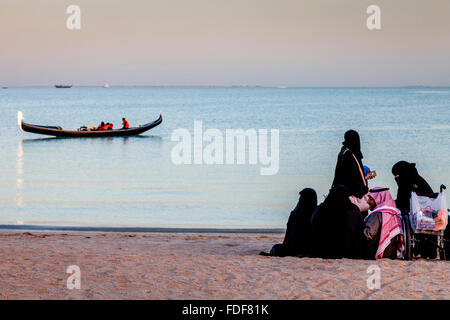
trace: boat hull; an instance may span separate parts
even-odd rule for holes
[[[128,136],[132,136],[141,134],[157,126],[162,123],[162,115],[160,114],[159,118],[153,122],[142,125],[138,127],[134,127],[127,129],[108,130],[90,131],[76,131],[64,130],[60,127],[54,126],[43,126],[30,124],[26,123],[22,120],[20,126],[23,131],[38,134],[60,137],[86,138],[89,137],[109,137]]]

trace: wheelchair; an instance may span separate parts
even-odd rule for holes
[[[413,212],[411,204],[411,208],[409,212],[402,212],[402,221],[404,237],[404,250],[403,255],[405,260],[411,260],[417,257],[432,259],[450,260],[450,241],[444,237],[445,230],[434,230],[430,228],[416,228],[418,212]],[[420,198],[436,199],[439,195],[445,198],[443,191],[447,188],[443,185],[441,185],[439,193],[428,194],[416,193]],[[448,223],[448,209],[445,207],[446,221]]]

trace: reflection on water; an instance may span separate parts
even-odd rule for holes
[[[23,176],[24,172],[23,149],[23,143],[21,140],[18,142],[17,153],[16,174],[16,185],[17,189],[16,200],[16,204],[19,208],[23,206],[23,192],[22,192],[24,181]]]
[[[128,143],[135,139],[148,139],[157,142],[162,142],[161,136],[151,135],[136,135],[138,136],[118,137],[85,137],[81,138],[77,137],[56,137],[34,138],[29,138],[20,140],[21,142],[26,144],[31,143],[56,142],[60,142],[70,140],[96,141],[105,141],[109,143],[114,141],[123,140],[124,144]]]
[[[44,138],[36,138],[22,139],[21,142],[24,143],[42,142],[48,142],[57,141],[62,139],[66,139],[67,138],[59,137],[48,137]]]

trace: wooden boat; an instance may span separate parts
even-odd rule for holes
[[[143,133],[157,126],[162,123],[162,115],[160,112],[159,118],[152,122],[136,127],[131,127],[127,129],[103,130],[90,130],[88,129],[84,131],[80,130],[64,130],[59,126],[45,126],[29,124],[23,121],[23,114],[19,110],[18,115],[18,122],[19,128],[23,131],[38,134],[48,135],[52,136],[61,137],[106,137],[129,136],[138,135]]]
[[[71,85],[55,85],[55,88],[70,88],[73,86]]]

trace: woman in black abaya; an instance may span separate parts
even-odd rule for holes
[[[392,168],[392,173],[398,186],[396,205],[399,210],[409,212],[410,208],[410,199],[412,190],[421,195],[434,194],[432,189],[425,179],[420,176],[416,168],[416,164],[403,161],[398,161]],[[436,258],[436,249],[434,245],[427,241],[419,241],[415,247],[415,254],[419,254],[424,258]],[[444,238],[449,239],[450,229],[449,231],[450,223],[446,229],[444,234]],[[419,237],[427,237],[421,235]]]
[[[329,259],[340,258],[344,258],[363,259],[368,257],[367,250],[367,241],[364,236],[364,231],[365,225],[363,217],[358,207],[351,202],[349,198],[351,194],[345,186],[341,185],[333,186],[324,202],[318,206],[312,217],[311,236],[311,256]]]
[[[335,172],[335,176],[333,182],[332,187],[339,185],[345,186],[350,194],[355,196],[361,198],[369,191],[363,171],[363,164],[362,162],[363,156],[361,152],[360,139],[359,135],[355,130],[350,130],[345,133],[344,138],[343,146],[338,156]]]
[[[288,222],[285,236],[283,244],[291,255],[308,255],[311,230],[311,217],[317,206],[317,194],[313,189],[305,188],[300,193],[300,198],[298,203],[294,210],[291,213]]]
[[[297,205],[290,214],[287,225],[285,236],[283,243],[274,245],[269,255],[276,256],[307,256],[310,250],[309,246],[311,241],[310,237],[311,231],[311,217],[317,206],[317,194],[313,189],[305,188],[299,193],[300,197]],[[260,253],[263,255],[268,255],[264,253]]]

